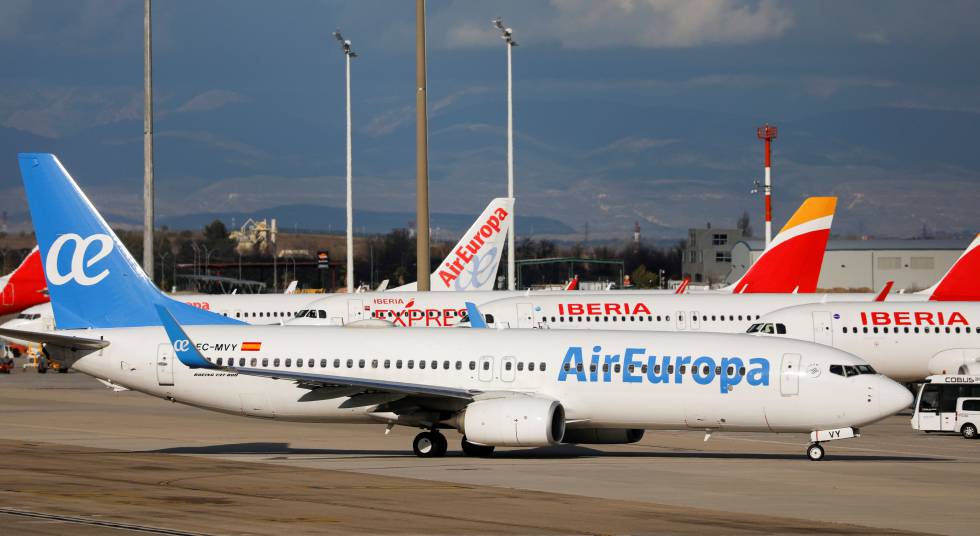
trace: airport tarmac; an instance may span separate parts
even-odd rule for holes
[[[978,522],[975,485],[980,475],[980,441],[912,432],[905,415],[865,428],[860,439],[828,443],[826,460],[812,463],[802,455],[808,439],[803,435],[716,434],[707,442],[696,432],[648,432],[642,441],[633,445],[544,449],[502,449],[491,459],[471,459],[458,452],[458,435],[449,434],[451,451],[444,459],[418,459],[409,450],[414,430],[397,428],[385,436],[383,426],[303,424],[251,419],[198,410],[131,392],[113,392],[92,379],[77,373],[40,375],[20,370],[0,378],[0,523],[11,534],[194,533],[223,534],[379,533],[402,534],[721,533],[822,533],[857,534],[910,532],[975,535]]]

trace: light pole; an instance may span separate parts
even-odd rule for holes
[[[352,225],[352,163],[351,140],[351,105],[350,70],[351,58],[358,56],[352,49],[350,40],[345,40],[338,29],[332,34],[342,45],[346,66],[346,182],[347,188],[346,199],[347,203],[346,212],[346,223],[347,227],[346,236],[347,262],[346,279],[347,293],[353,293],[354,275]]]
[[[504,26],[500,17],[493,20],[493,24],[501,31],[501,37],[505,40],[507,51],[507,153],[508,197],[514,198],[513,137],[512,75],[512,48],[519,45],[513,38],[513,29]],[[508,229],[507,246],[508,251],[507,264],[507,282],[508,290],[515,290],[515,219],[513,215],[511,223]]]

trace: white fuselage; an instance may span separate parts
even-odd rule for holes
[[[764,314],[790,306],[836,300],[847,301],[872,302],[874,295],[867,294],[733,294],[711,293],[687,294],[655,294],[625,291],[600,293],[574,292],[524,295],[490,301],[480,306],[480,310],[496,327],[560,329],[582,329],[668,331],[693,331],[727,333],[744,333],[749,326]],[[902,299],[913,301],[924,301],[926,297],[918,295],[902,295]]]
[[[516,330],[357,328],[352,327],[188,326],[185,331],[211,362],[256,368],[276,369],[465,389],[552,398],[564,405],[569,427],[687,428],[797,432],[865,425],[894,413],[910,402],[910,395],[901,386],[876,373],[846,378],[827,373],[831,364],[861,364],[860,360],[833,349],[800,341],[763,339],[743,335],[665,334],[625,332],[555,332]],[[190,405],[228,413],[293,421],[403,423],[400,417],[383,406],[404,396],[384,393],[352,395],[350,388],[301,386],[292,381],[256,377],[224,371],[188,368],[173,358],[173,349],[161,327],[84,330],[84,337],[111,340],[109,347],[77,359],[72,368],[126,388]],[[242,342],[261,343],[258,351],[242,351]],[[581,354],[582,372],[577,369]]]
[[[758,323],[784,324],[786,333],[780,336],[815,342],[843,350],[862,358],[882,373],[899,381],[919,381],[932,374],[955,373],[965,365],[970,372],[980,363],[980,302],[867,303],[832,303],[793,307],[774,312],[761,318]]]

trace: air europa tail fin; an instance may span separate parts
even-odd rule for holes
[[[738,282],[728,288],[735,293],[813,293],[816,289],[837,202],[837,197],[811,197],[805,201],[773,239],[769,246]]]
[[[513,218],[514,198],[496,198],[491,202],[448,254],[446,258],[430,277],[430,290],[435,291],[472,291],[493,290],[509,227]],[[414,283],[392,289],[392,291],[414,291],[418,286]]]
[[[980,301],[980,234],[978,234],[967,248],[936,285],[919,293],[928,294],[931,301]]]
[[[172,300],[161,293],[147,277],[111,229],[53,154],[19,154],[19,163],[37,238],[56,322],[59,329],[153,326],[162,324],[154,305],[163,303],[177,320],[186,325],[241,323],[234,320]]]

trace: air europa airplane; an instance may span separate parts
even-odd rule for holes
[[[886,417],[911,403],[910,393],[854,357],[830,348],[795,340],[766,340],[744,335],[663,334],[626,332],[553,332],[286,326],[253,326],[172,300],[155,288],[52,154],[23,154],[20,165],[42,255],[63,276],[48,282],[58,326],[75,325],[78,329],[41,333],[0,330],[5,335],[41,341],[52,358],[70,362],[74,369],[119,386],[177,402],[221,412],[294,421],[371,423],[422,428],[412,445],[418,456],[444,455],[448,443],[441,430],[460,430],[464,453],[486,455],[498,446],[548,446],[563,442],[624,443],[637,441],[648,428],[812,433],[808,457],[821,460],[824,441],[856,436],[856,428]],[[855,367],[864,373],[846,378],[829,373],[837,366]],[[105,244],[97,249],[80,248],[85,243]],[[74,248],[53,248],[62,239]]]
[[[188,294],[174,295],[175,299],[192,306],[253,324],[279,324],[293,319],[300,310],[305,317],[312,310],[314,319],[318,311],[309,305],[328,296],[344,306],[344,314],[327,317],[324,310],[318,323],[343,323],[372,317],[375,295],[384,295],[384,305],[399,306],[378,309],[403,311],[405,304],[411,304],[411,296],[407,292],[415,290],[415,282],[383,293],[358,293],[353,295],[293,294],[258,294],[238,295]],[[460,292],[471,300],[490,295],[487,291],[492,290],[498,269],[507,231],[513,218],[514,198],[495,198],[486,208],[452,250],[449,256],[431,276],[431,289]],[[4,287],[0,315],[15,313],[33,305],[48,301],[47,294],[42,292],[46,286],[39,254],[34,252],[9,278]],[[9,328],[30,331],[50,331],[54,326],[54,317],[50,304],[38,306],[4,325]],[[434,313],[415,310],[400,317],[396,323],[408,325],[422,324],[420,314],[435,326]],[[66,239],[54,245],[58,248],[103,248],[104,244],[95,240],[77,244]],[[457,321],[447,307],[440,307],[442,314],[438,322]],[[452,304],[464,302],[444,296],[433,301]],[[56,278],[63,276],[54,272]]]
[[[852,353],[866,360],[882,373],[901,381],[920,381],[932,374],[980,374],[980,302],[929,302],[861,303],[829,303],[804,305],[777,310],[760,318],[750,331],[763,335],[774,335],[812,341]]]

